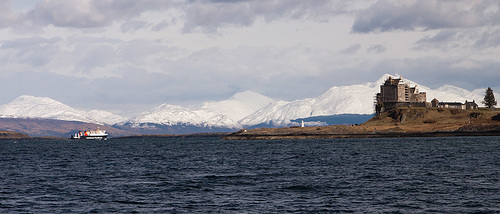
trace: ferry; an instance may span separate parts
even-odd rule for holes
[[[99,127],[97,130],[81,131],[78,132],[71,136],[71,139],[78,139],[95,140],[107,140],[108,133],[104,130],[99,130]]]

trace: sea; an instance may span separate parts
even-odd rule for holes
[[[106,141],[35,140],[19,141],[0,141],[0,213],[500,213],[500,137],[401,138],[359,139],[276,140],[228,141],[213,137],[204,138],[110,139]]]

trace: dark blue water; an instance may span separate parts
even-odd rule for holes
[[[386,213],[500,213],[500,137],[468,137],[462,138],[349,139],[313,140],[241,141],[225,141],[211,138],[185,139],[165,139],[88,141],[0,141],[0,213],[209,213],[213,212],[222,213]]]

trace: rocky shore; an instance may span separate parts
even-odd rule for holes
[[[275,128],[244,129],[226,136],[223,138],[229,140],[266,139],[310,139],[333,138],[373,138],[396,137],[436,137],[459,136],[500,136],[500,111],[493,111],[485,109],[479,110],[467,110],[436,108],[414,107],[410,108],[406,107],[392,110],[377,116],[360,125],[352,126],[339,125],[319,127],[297,127]]]

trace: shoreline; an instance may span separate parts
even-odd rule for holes
[[[107,140],[120,139],[144,139],[167,138],[219,138],[225,140],[271,140],[294,139],[339,139],[372,138],[407,138],[430,137],[463,137],[486,136],[500,136],[500,130],[494,130],[492,131],[478,131],[474,132],[466,131],[447,131],[425,132],[392,132],[370,133],[362,133],[314,134],[299,133],[277,134],[252,134],[230,133],[198,133],[194,134],[166,135],[136,135],[110,138]],[[51,137],[26,137],[18,138],[12,137],[14,138],[0,138],[0,141],[18,141],[41,140],[70,140],[69,138]]]
[[[257,134],[235,135],[227,135],[221,139],[228,140],[263,140],[296,139],[327,139],[350,138],[395,138],[418,137],[449,137],[472,136],[500,136],[500,131],[471,132],[453,131],[455,132],[431,132],[397,133],[376,133],[370,134],[366,133],[352,134],[296,134],[274,135]]]

